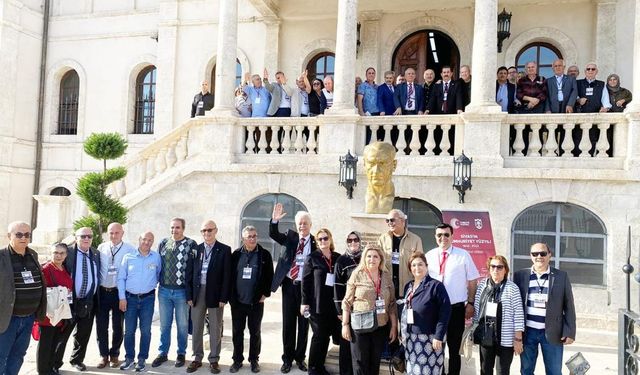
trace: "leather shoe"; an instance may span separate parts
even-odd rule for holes
[[[210,372],[214,374],[218,374],[222,371],[221,370],[218,363],[216,362],[212,363],[210,363]]]
[[[154,368],[158,367],[168,360],[167,356],[165,355],[158,355],[153,361],[151,366]]]
[[[85,364],[81,362],[70,363],[76,370],[83,372],[87,370],[87,368]]]
[[[250,362],[251,366],[251,372],[255,373],[259,373],[260,371],[260,367],[258,361],[252,361]]]
[[[118,358],[118,356],[111,356],[110,359],[110,367],[113,368],[117,368],[119,366],[120,362]]]
[[[296,361],[298,367],[301,371],[305,372],[309,371],[308,370],[307,366],[304,360],[302,361]]]
[[[185,355],[183,354],[179,354],[177,357],[175,364],[175,367],[181,367],[185,365]]]
[[[280,368],[281,373],[285,374],[290,372],[292,365],[291,363],[287,362],[286,362],[281,366],[281,370]]]
[[[97,368],[99,369],[103,369],[103,368],[107,367],[108,363],[109,363],[108,358],[108,357],[104,356],[106,357],[102,357],[101,361],[97,364]]]
[[[202,363],[201,361],[197,361],[193,360],[187,368],[186,371],[187,373],[191,373],[195,372],[198,368],[202,367]]]
[[[232,366],[230,368],[230,373],[237,373],[240,369],[243,366],[241,362],[233,362]]]

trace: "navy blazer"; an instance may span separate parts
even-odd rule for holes
[[[569,337],[575,340],[576,334],[576,315],[571,284],[567,273],[551,266],[549,277],[548,299],[546,308],[545,327],[545,336],[550,343],[561,345],[561,337]],[[531,268],[526,268],[516,272],[513,277],[514,283],[518,286],[522,298],[525,317],[526,320],[529,287],[531,271]]]
[[[463,88],[456,80],[450,80],[449,85],[447,99],[448,104],[446,113],[442,112],[442,107],[444,100],[444,82],[436,84],[429,100],[429,107],[428,109],[430,114],[457,114],[457,110],[463,110],[464,108],[463,95],[464,97]]]
[[[547,90],[548,92],[547,99],[545,102],[545,111],[556,113],[566,113],[566,107],[568,106],[573,107],[577,99],[578,90],[577,86],[577,82],[575,78],[564,74],[562,80],[563,104],[563,108],[559,108],[558,95],[557,81],[555,75],[546,79]]]
[[[395,87],[394,96],[394,105],[397,110],[399,108],[404,111],[406,102],[407,102],[408,86],[407,82],[403,83]],[[423,89],[422,85],[414,81],[413,85],[415,92],[415,111],[424,111],[423,104]]]
[[[385,115],[391,115],[395,112],[394,95],[394,91],[390,90],[386,83],[382,83],[384,84],[379,85],[377,91],[377,104],[378,108],[381,112],[385,112]]]
[[[443,341],[446,334],[451,312],[451,306],[448,294],[443,284],[427,275],[413,295],[411,301],[411,307],[413,310],[414,324],[407,326],[407,330],[412,333],[421,334],[435,334],[436,339]],[[413,279],[405,285],[404,292],[405,300],[408,301],[408,292],[413,288]],[[407,302],[404,309],[408,308]]]
[[[289,272],[295,260],[295,255],[299,242],[299,236],[298,232],[292,230],[288,230],[287,233],[280,233],[278,227],[278,223],[270,222],[269,231],[270,238],[285,247],[285,251],[280,254],[271,286],[272,292],[276,292]],[[311,234],[310,239],[311,252],[317,250],[317,244],[314,236]]]
[[[206,276],[206,283],[205,302],[207,307],[214,308],[219,307],[219,303],[228,303],[230,296],[231,280],[232,276],[231,261],[231,248],[226,244],[216,241],[213,247]],[[186,289],[186,293],[187,301],[192,300],[194,306],[198,303],[198,299],[201,286],[201,272],[204,259],[205,246],[204,242],[196,246],[196,254],[193,263],[193,271],[191,277]]]
[[[515,113],[515,104],[516,86],[513,84],[507,81],[507,85],[508,107],[508,113],[512,114]],[[499,87],[499,84],[497,80],[496,81],[496,96],[498,91]]]

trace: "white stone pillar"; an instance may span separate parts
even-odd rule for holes
[[[360,13],[361,26],[360,37],[361,44],[359,49],[356,76],[361,74],[361,78],[365,79],[365,72],[368,67],[374,67],[377,72],[376,82],[380,83],[384,82],[384,71],[389,69],[389,66],[382,67],[380,60],[380,45],[382,38],[380,21],[383,15],[382,10],[375,10]]]
[[[170,131],[175,127],[180,126],[186,119],[178,117],[174,118],[176,114],[175,109],[177,105],[183,106],[183,103],[175,104],[175,85],[177,52],[177,37],[179,21],[178,8],[178,1],[174,0],[168,0],[166,1],[161,1],[159,11],[157,60],[156,64],[157,70],[156,101],[155,105],[154,130],[156,137],[160,137]]]
[[[266,29],[265,40],[264,66],[268,71],[271,79],[275,82],[275,73],[279,70],[283,70],[279,64],[279,42],[280,20],[274,17],[265,17],[264,22]],[[292,75],[292,77],[297,77],[300,73],[300,71],[295,71],[293,72],[286,72]]]
[[[640,100],[633,100],[630,105],[626,107],[627,118],[629,122],[629,126],[627,142],[627,159],[625,164],[625,168],[630,171],[630,175],[638,175],[640,172]],[[635,0],[634,42],[633,43],[633,88],[632,92],[640,92],[640,0]]]
[[[598,0],[596,5],[597,9],[597,20],[595,34],[596,43],[595,60],[598,65],[598,69],[604,76],[600,77],[601,80],[605,80],[607,75],[611,72],[615,72],[616,54],[616,0]]]
[[[495,81],[496,77],[495,72],[497,64],[497,0],[484,0],[475,2],[475,10],[473,44],[472,53],[472,82],[471,101],[465,110],[468,112],[500,112],[502,108],[495,102]]]
[[[235,86],[236,74],[238,10],[237,0],[220,0],[217,41],[215,94],[215,104],[212,110],[213,114],[218,115],[232,115],[236,114],[233,94]]]
[[[633,32],[634,32],[633,47],[633,65],[632,72],[633,80],[632,93],[640,93],[640,0],[635,0],[635,18]],[[640,112],[640,100],[634,99],[626,110],[628,112]]]
[[[333,106],[326,112],[329,114],[355,114],[356,110],[354,105],[355,83],[356,49],[357,12],[358,4],[358,0],[339,0],[338,8],[336,42],[334,99]]]

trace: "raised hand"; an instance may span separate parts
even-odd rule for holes
[[[274,207],[272,215],[272,221],[275,222],[279,222],[286,214],[287,213],[283,212],[283,206],[281,203],[277,203]]]

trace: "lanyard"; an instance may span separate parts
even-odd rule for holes
[[[329,268],[329,272],[327,273],[333,273],[332,270],[332,259],[331,255],[328,259],[323,255],[322,254],[323,259]]]
[[[381,272],[379,273],[379,277],[377,285],[376,284],[374,281],[372,276],[368,269],[366,271],[375,288],[377,297],[380,297],[381,287]]]
[[[211,248],[207,253],[207,247],[205,244],[204,259],[204,263],[209,263],[213,250],[213,245]]]
[[[440,275],[444,275],[446,263],[449,257],[449,255],[448,253],[443,251],[442,254],[442,258],[439,263],[440,271]]]
[[[113,265],[114,264],[116,255],[118,254],[121,249],[123,245],[123,241],[122,243],[121,241],[120,246],[117,247],[117,251],[115,251],[115,254],[113,250],[116,248],[115,246],[110,249],[111,255],[111,265]]]
[[[542,274],[539,279],[536,274],[536,282],[539,288],[538,290],[540,294],[541,292],[542,294],[542,289],[545,284],[547,283],[548,279],[549,278],[544,279],[544,282],[543,280],[542,285],[539,281],[541,277],[542,279]]]

